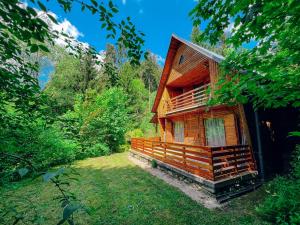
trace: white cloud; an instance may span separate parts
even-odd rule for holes
[[[159,65],[163,66],[165,62],[165,58],[157,54],[151,53],[156,59],[156,60]]]
[[[225,29],[225,31],[224,29],[225,34],[231,34],[233,30],[234,26],[234,22],[231,22]]]
[[[52,28],[57,31],[62,32],[75,39],[77,39],[84,36],[81,32],[79,32],[77,28],[66,19],[64,19],[63,22],[61,22],[57,24],[53,24]]]

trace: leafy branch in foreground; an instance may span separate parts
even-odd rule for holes
[[[62,219],[57,223],[58,225],[63,224],[66,222],[70,224],[70,225],[74,224],[74,213],[81,209],[84,210],[84,206],[79,202],[73,192],[68,189],[72,181],[77,181],[78,180],[74,175],[79,175],[74,169],[70,168],[70,170],[66,172],[65,168],[61,168],[55,171],[47,172],[40,173],[30,160],[17,155],[6,153],[1,153],[0,158],[11,158],[17,164],[21,161],[25,163],[28,167],[21,168],[16,171],[20,177],[24,177],[31,172],[34,177],[42,175],[44,182],[48,182],[52,183],[57,190],[59,194],[54,200],[58,200],[62,209]],[[30,198],[23,198],[21,199],[16,199],[16,204],[12,206],[13,205],[6,205],[5,201],[1,203],[0,212],[1,218],[0,222],[6,222],[3,218],[10,218],[13,220],[13,224],[17,224],[20,222],[24,222],[28,220],[34,221],[42,219],[34,204],[31,202]],[[27,218],[31,211],[33,211],[33,218]]]
[[[49,51],[50,46],[54,45],[56,40],[60,39],[64,41],[67,49],[69,49],[70,54],[81,55],[83,51],[88,51],[96,57],[96,50],[91,47],[87,49],[80,43],[78,43],[71,37],[62,31],[59,32],[51,28],[51,24],[59,23],[53,13],[47,10],[47,6],[38,0],[30,0],[30,5],[26,5],[17,0],[10,1],[0,1],[0,58],[1,62],[0,71],[0,84],[1,88],[0,97],[0,126],[6,126],[11,120],[8,112],[12,110],[23,113],[20,117],[29,119],[40,110],[44,98],[41,94],[37,79],[39,67],[38,62],[31,56],[42,54]],[[103,1],[99,2],[94,0],[87,1],[69,0],[61,1],[57,0],[57,4],[62,7],[65,12],[70,12],[74,4],[79,4],[82,11],[88,11],[99,16],[101,28],[106,30],[108,34],[106,38],[112,38],[126,47],[130,61],[134,64],[138,64],[144,53],[142,49],[144,42],[143,38],[144,34],[137,30],[129,17],[120,21],[116,21],[116,16],[118,9],[112,1],[108,1],[107,4]]]
[[[216,0],[212,1],[208,0],[199,0],[197,5],[190,13],[194,26],[198,26],[205,21],[209,21],[204,31],[200,36],[203,41],[207,40],[212,44],[216,44],[223,34],[225,29],[231,29],[231,34],[226,40],[226,44],[231,46],[232,50],[221,65],[222,73],[219,84],[219,88],[216,92],[217,102],[228,103],[238,102],[242,103],[251,102],[256,108],[260,107],[265,108],[274,108],[287,106],[300,107],[300,68],[299,64],[300,60],[300,30],[298,26],[300,19],[299,15],[300,5],[298,0],[278,0],[254,1],[250,0],[230,1]],[[246,43],[252,44],[253,48],[241,50],[241,47]]]

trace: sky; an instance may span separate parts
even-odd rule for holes
[[[113,0],[119,9],[116,19],[119,21],[130,16],[137,29],[145,33],[145,41],[144,50],[149,50],[157,56],[158,63],[163,67],[170,41],[171,35],[175,34],[180,37],[189,40],[192,29],[192,20],[188,15],[191,10],[196,6],[197,0]],[[45,4],[48,10],[52,12],[59,22],[54,28],[58,30],[63,30],[71,36],[81,42],[87,43],[95,48],[100,52],[104,51],[107,43],[115,44],[115,40],[110,39],[106,39],[106,34],[105,30],[101,29],[101,25],[98,14],[93,15],[88,11],[82,12],[79,4],[74,3],[71,12],[65,13],[61,7],[53,0],[52,1],[42,0]],[[42,88],[49,79],[49,74],[53,72],[55,68],[51,63],[47,66],[42,68],[40,80]],[[252,48],[254,44],[252,43],[243,46],[247,48]],[[29,0],[24,0],[24,4],[28,4]],[[205,29],[205,23],[200,26]]]
[[[172,33],[176,34],[182,38],[189,39],[192,28],[192,22],[188,15],[189,11],[197,4],[194,0],[115,0],[114,2],[118,5],[119,11],[117,19],[125,18],[129,15],[138,29],[145,33],[145,50],[149,50],[157,55],[159,63],[162,65],[166,56],[168,47]],[[115,41],[111,39],[105,39],[105,31],[100,29],[101,24],[96,16],[87,11],[81,12],[80,8],[76,3],[69,14],[64,12],[55,1],[50,1],[45,4],[49,10],[56,14],[62,26],[80,41],[88,43],[100,51],[105,49],[106,43],[114,43]]]

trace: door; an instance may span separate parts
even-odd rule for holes
[[[211,118],[209,119],[205,119],[204,124],[205,126],[206,142],[208,146],[225,146],[226,144],[225,134],[224,119],[218,118]]]
[[[184,142],[184,122],[182,121],[177,121],[175,122],[174,123],[174,141],[177,142]]]

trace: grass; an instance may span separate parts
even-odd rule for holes
[[[127,159],[127,153],[121,153],[105,157],[93,158],[79,161],[74,164],[76,171],[80,173],[79,180],[71,184],[71,189],[88,209],[89,215],[84,212],[80,212],[76,213],[75,218],[76,224],[98,224],[113,225],[126,224],[130,225],[155,224],[169,225],[186,224],[264,224],[255,214],[254,207],[264,195],[262,190],[250,193],[232,201],[222,209],[212,210],[207,209],[195,202],[175,188],[170,186],[136,166]],[[30,208],[29,212],[24,210],[24,214],[29,224],[57,224],[61,217],[61,209],[59,203],[54,199],[58,194],[51,184],[43,182],[39,179],[32,180],[28,179],[23,181],[8,185],[0,189],[0,200],[8,206],[21,205],[20,209]],[[30,221],[33,217],[35,210],[37,215],[34,221]],[[10,218],[6,218],[7,224],[11,224]]]

